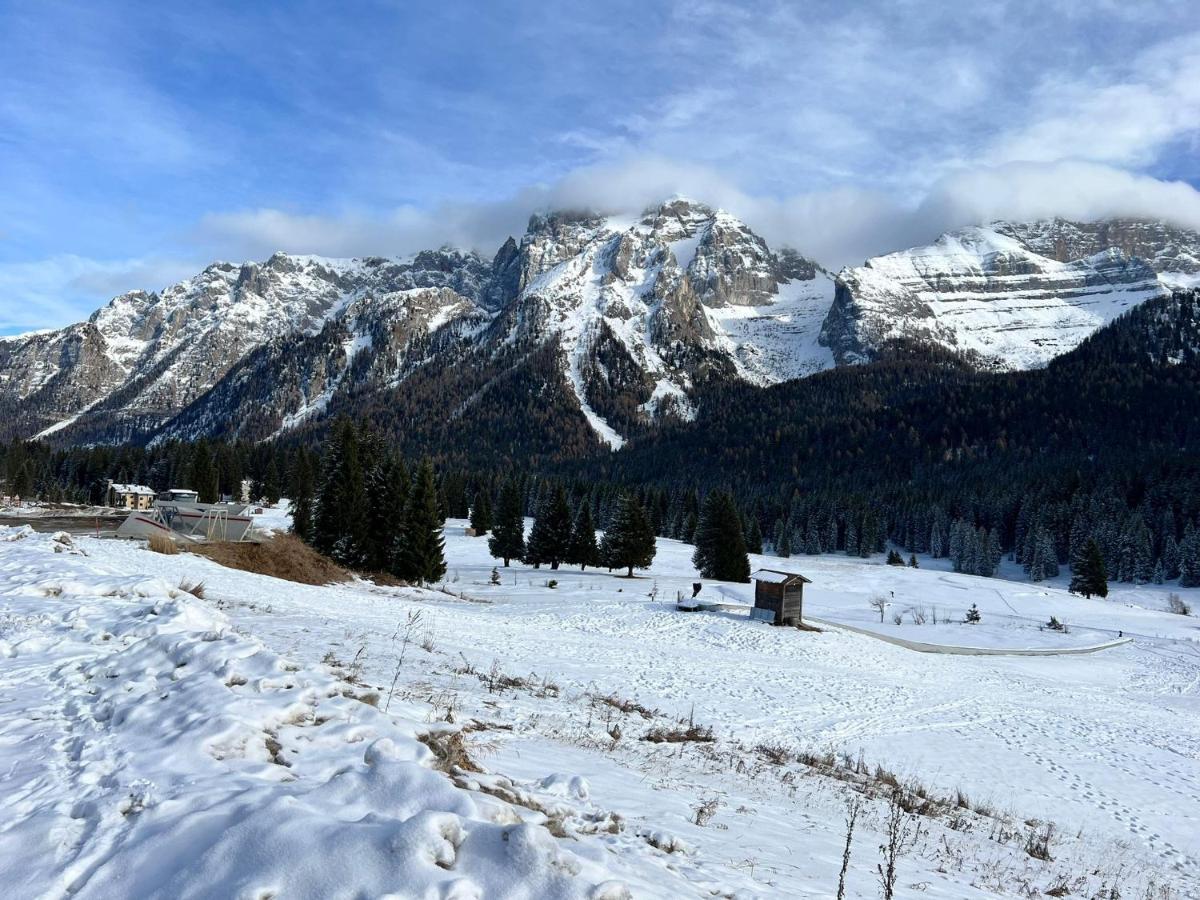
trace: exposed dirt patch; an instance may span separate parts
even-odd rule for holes
[[[350,581],[351,574],[291,534],[278,534],[261,543],[212,542],[190,545],[188,549],[227,567],[310,585],[321,585]]]

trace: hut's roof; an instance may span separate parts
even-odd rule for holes
[[[811,580],[798,573],[786,572],[778,570],[768,569],[763,568],[755,571],[752,575],[754,579],[765,583],[780,584],[788,582],[797,579],[805,583],[812,583]]]

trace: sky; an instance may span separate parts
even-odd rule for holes
[[[738,214],[773,245],[790,245],[832,268],[930,240],[945,230],[997,218],[1143,216],[1200,228],[1200,21],[1193,2],[1004,2],[715,2],[347,0],[343,2],[0,2],[0,335],[78,322],[120,291],[162,288],[216,260],[262,259],[277,250],[334,256],[401,255],[449,243],[491,254],[537,210],[561,206],[627,213],[680,193]]]

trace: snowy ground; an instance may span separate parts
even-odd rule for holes
[[[846,785],[788,757],[776,766],[765,748],[849,754],[949,794],[957,789],[1011,817],[955,813],[920,819],[925,830],[900,865],[898,897],[1033,896],[1061,883],[1078,897],[1116,886],[1124,897],[1200,896],[1200,634],[1196,621],[1163,612],[1167,587],[1117,588],[1108,601],[1071,598],[1062,588],[955,575],[924,559],[918,571],[832,556],[754,560],[809,575],[805,609],[824,618],[880,629],[870,596],[887,595],[884,630],[929,642],[1014,647],[1100,643],[1119,631],[1136,636],[1129,645],[1088,655],[1037,658],[943,656],[918,653],[834,628],[817,635],[750,622],[740,610],[679,614],[673,599],[695,579],[686,545],[664,540],[649,576],[630,581],[601,572],[504,569],[494,586],[485,542],[447,525],[449,570],[443,592],[350,585],[315,589],[225,569],[195,555],[158,556],[125,542],[74,537],[82,557],[38,534],[0,544],[0,765],[8,785],[0,796],[0,875],[36,894],[60,895],[72,885],[84,896],[327,894],[442,896],[620,896],[617,880],[635,896],[833,896],[842,855]],[[470,751],[491,774],[450,779],[435,770],[417,734],[471,724]],[[871,802],[856,834],[847,896],[875,897],[884,804]],[[713,728],[713,743],[653,744],[641,738],[682,718]],[[1056,822],[1051,862],[1024,853],[1028,819]],[[749,586],[705,584],[702,598],[745,603]],[[184,578],[206,582],[204,602],[171,590]],[[596,697],[635,699],[651,713],[619,712]],[[405,656],[387,716],[354,696],[386,705],[402,650]],[[1070,626],[1067,634],[1038,630],[1052,614]],[[977,627],[960,623],[972,602],[984,615]],[[695,809],[715,800],[712,818],[699,826]],[[926,607],[927,624],[911,624],[911,606]],[[507,817],[522,818],[517,847]]]

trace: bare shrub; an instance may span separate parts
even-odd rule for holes
[[[1178,593],[1172,592],[1167,596],[1167,607],[1169,612],[1180,615],[1187,616],[1191,615],[1191,607],[1182,599]]]
[[[154,534],[148,538],[148,549],[153,552],[165,555],[178,555],[179,549],[174,540],[166,535]]]
[[[759,744],[754,748],[755,752],[767,762],[773,765],[780,766],[784,765],[792,759],[792,754],[785,746],[778,744]]]
[[[1054,837],[1054,825],[1050,822],[1031,825],[1026,837],[1024,848],[1026,853],[1033,858],[1045,861],[1052,861],[1051,848]]]
[[[847,799],[847,810],[845,822],[846,826],[846,835],[842,863],[839,875],[837,892],[836,896],[837,900],[845,900],[845,881],[851,857],[852,842],[857,820],[862,808],[862,799],[857,794]]]
[[[693,820],[696,825],[702,827],[706,826],[716,814],[720,806],[720,800],[716,797],[701,800],[697,806],[693,808],[694,818]]]
[[[908,609],[914,625],[924,625],[927,620],[926,612],[923,606],[918,606]]]
[[[879,612],[880,620],[881,624],[884,620],[884,616],[887,604],[887,600],[881,595],[873,595],[869,601],[869,606]]]
[[[657,714],[657,710],[652,710],[636,701],[622,698],[615,694],[605,695],[591,694],[590,698],[593,704],[610,707],[627,714],[635,713],[648,720],[652,718]]]
[[[901,613],[893,614],[892,620],[894,625],[901,625],[903,621],[903,617]]]
[[[920,836],[921,828],[919,821],[905,810],[904,790],[898,786],[893,788],[890,796],[884,834],[885,842],[879,846],[882,860],[876,867],[880,880],[883,900],[894,900],[898,860],[915,845]]]
[[[405,619],[398,627],[392,638],[393,646],[403,632],[400,650],[398,655],[393,678],[384,710],[386,714],[393,698],[397,682],[399,678],[406,653],[414,632],[421,622],[422,614],[420,610],[410,610]]]

